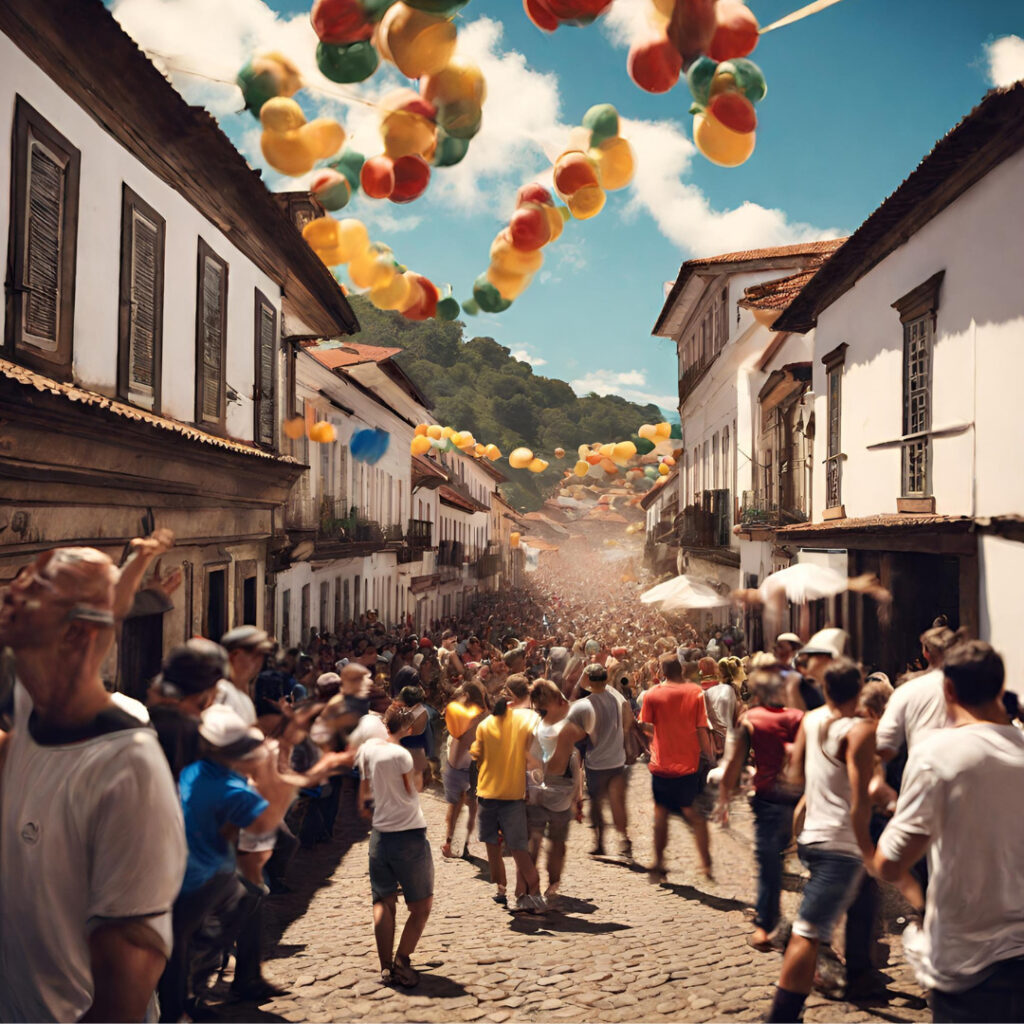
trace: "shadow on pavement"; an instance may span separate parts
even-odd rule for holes
[[[721,911],[741,911],[748,908],[748,903],[739,900],[716,896],[702,891],[692,886],[678,883],[663,882],[660,887],[670,890],[677,895],[685,899],[698,902],[707,907]]]
[[[630,925],[614,922],[594,922],[577,918],[564,916],[558,913],[549,913],[542,916],[513,916],[509,926],[512,931],[528,935],[541,935],[557,933],[606,934],[632,929]]]
[[[467,990],[459,983],[445,976],[421,970],[419,984],[413,989],[407,990],[412,994],[440,999],[458,998],[469,994]]]
[[[565,914],[574,914],[578,913],[589,914],[594,913],[597,909],[597,904],[590,901],[568,896],[560,895],[558,899],[556,913]]]

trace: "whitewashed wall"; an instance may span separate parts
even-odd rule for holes
[[[81,169],[75,297],[73,374],[75,381],[92,390],[114,397],[117,389],[120,232],[123,181],[166,220],[165,275],[161,413],[184,422],[195,421],[195,326],[197,279],[197,246],[200,235],[229,266],[226,383],[240,398],[227,406],[227,431],[240,441],[253,439],[254,333],[254,290],[258,288],[280,312],[281,291],[206,218],[128,152],[5,36],[0,35],[0,137],[7,148],[12,137],[15,96],[20,95],[81,152]],[[0,251],[7,252],[11,161],[9,155],[0,158]]]

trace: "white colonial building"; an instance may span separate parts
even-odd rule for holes
[[[812,523],[779,528],[774,540],[799,556],[827,557],[851,573],[875,572],[893,593],[892,621],[880,626],[871,604],[853,598],[839,607],[861,653],[872,656],[886,672],[899,672],[917,655],[917,637],[939,614],[992,642],[1008,660],[1011,684],[1021,688],[1024,654],[1020,645],[1019,587],[1024,574],[1024,477],[1017,468],[1024,441],[1024,422],[1020,415],[1019,372],[1024,365],[1024,83],[992,92],[949,133],[814,276],[773,325],[778,332],[813,332],[814,456]]]

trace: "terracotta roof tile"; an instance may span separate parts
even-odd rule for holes
[[[411,454],[413,473],[419,476],[439,479],[445,481],[449,479],[447,474],[438,463],[433,460],[418,454]]]
[[[772,281],[749,287],[744,290],[744,297],[739,301],[739,305],[752,310],[777,311],[785,310],[799,294],[803,288],[816,274],[825,261],[817,261],[813,267]]]
[[[461,494],[450,486],[441,485],[438,490],[440,500],[446,504],[470,512],[489,511],[486,506],[472,498]]]
[[[889,513],[863,517],[837,519],[814,523],[799,523],[777,529],[774,534],[786,538],[845,532],[872,533],[910,532],[921,529],[950,528],[968,529],[975,521],[969,517],[932,514]]]
[[[307,351],[324,366],[330,369],[334,369],[373,362],[378,364],[389,360],[402,351],[402,348],[383,347],[347,342],[337,346],[322,345],[308,347]]]
[[[48,393],[76,403],[93,407],[112,415],[173,433],[195,442],[258,458],[293,463],[297,461],[288,456],[279,456],[249,443],[213,435],[194,426],[163,416],[155,414],[72,384],[57,381],[4,359],[0,359],[0,375],[19,384],[32,388],[41,393]]]

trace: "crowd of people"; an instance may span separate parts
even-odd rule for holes
[[[525,588],[482,596],[461,615],[416,631],[411,620],[386,625],[371,612],[285,650],[254,624],[215,638],[195,638],[168,651],[143,703],[106,689],[100,670],[149,565],[174,539],[164,532],[137,540],[124,569],[91,548],[64,548],[40,556],[14,579],[0,603],[0,641],[15,678],[0,737],[0,919],[19,925],[0,929],[0,1020],[183,1020],[201,1018],[208,980],[234,955],[233,995],[258,1002],[281,992],[261,976],[261,920],[266,901],[285,891],[295,851],[332,840],[346,780],[357,780],[356,811],[369,824],[368,882],[382,982],[412,988],[420,981],[413,960],[434,903],[434,855],[470,858],[476,841],[484,845],[495,902],[523,915],[558,912],[570,830],[589,817],[595,857],[633,858],[629,797],[630,765],[645,762],[653,799],[651,883],[665,882],[670,819],[678,814],[692,833],[698,871],[713,881],[715,827],[725,827],[738,794],[751,799],[757,879],[751,947],[784,952],[778,986],[765,1020],[798,1021],[813,986],[827,986],[832,932],[845,914],[843,994],[853,1001],[876,993],[883,981],[871,957],[882,884],[894,884],[918,917],[904,933],[903,946],[942,1021],[1024,1020],[1024,732],[997,651],[938,622],[921,637],[926,670],[892,683],[848,658],[849,638],[840,628],[823,629],[808,640],[783,632],[768,651],[749,651],[738,623],[701,630],[639,605],[637,587],[617,584],[614,569],[553,559]],[[783,863],[793,841],[809,876],[791,927],[780,916]],[[444,835],[430,835],[419,798],[431,786],[446,800]],[[407,909],[399,935],[399,894]]]

